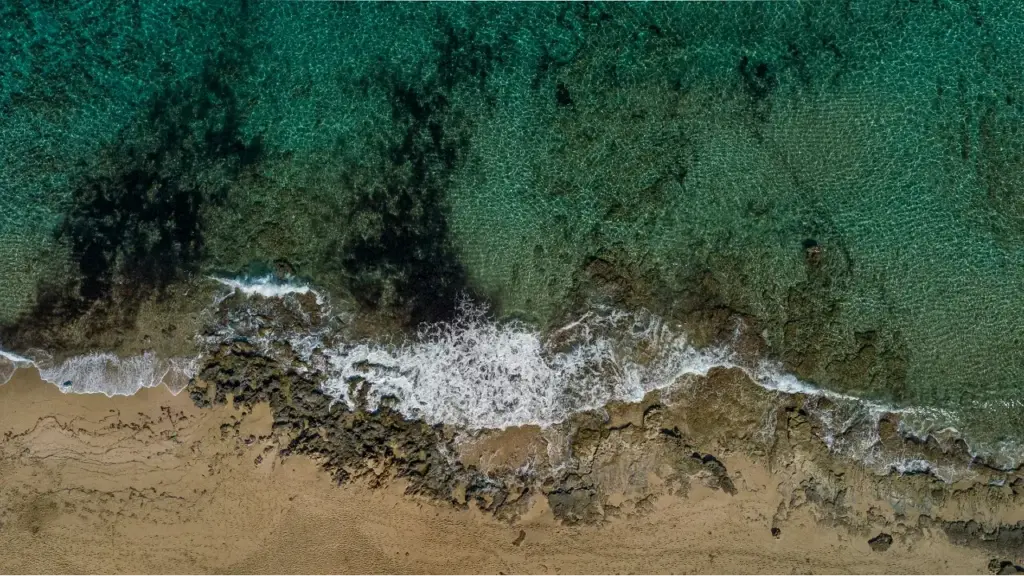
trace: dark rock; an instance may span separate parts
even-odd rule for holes
[[[713,487],[716,487],[731,495],[737,494],[737,490],[729,477],[725,466],[716,458],[710,454],[701,454],[695,451],[691,457],[701,462],[705,470],[709,471],[714,480]]]
[[[973,520],[968,521],[944,522],[941,525],[951,542],[958,545],[976,547],[1010,555],[1018,555],[1024,548],[1024,522],[1004,525],[988,528]]]
[[[287,278],[295,275],[295,270],[292,264],[287,260],[283,259],[279,259],[274,262],[273,267],[275,275],[280,278]]]
[[[1024,568],[1011,562],[1006,560],[992,559],[988,564],[989,571],[995,574],[1003,575],[1024,574]]]
[[[555,517],[568,524],[585,523],[591,523],[602,517],[597,492],[591,488],[576,489],[562,490],[552,492],[547,495],[549,505]]]
[[[867,541],[874,552],[884,552],[889,549],[893,542],[893,539],[891,535],[883,532]]]
[[[189,395],[198,406],[227,403],[229,398],[237,405],[248,406],[268,401],[273,413],[275,429],[291,438],[282,450],[283,454],[305,454],[317,457],[340,483],[363,477],[378,485],[392,475],[409,481],[408,491],[463,506],[472,500],[482,509],[497,513],[510,500],[506,480],[492,478],[447,456],[457,452],[452,441],[441,426],[431,426],[422,421],[405,419],[401,414],[384,405],[372,411],[363,405],[351,410],[330,400],[320,389],[318,382],[280,362],[258,352],[245,343],[235,342],[211,354],[197,379],[190,386]],[[522,496],[529,490],[520,490],[517,495]]]

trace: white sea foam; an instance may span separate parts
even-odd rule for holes
[[[929,461],[922,459],[903,459],[891,463],[890,465],[893,470],[902,475],[907,474],[914,474],[927,473],[931,471],[933,466]]]
[[[58,384],[62,390],[72,393],[101,393],[108,396],[131,395],[144,388],[150,388],[160,385],[172,370],[179,371],[187,368],[187,364],[181,365],[160,360],[152,353],[122,358],[110,353],[98,353],[73,357],[51,367],[40,367],[39,372],[44,380]]]
[[[232,289],[233,292],[240,292],[248,296],[258,296],[266,298],[279,298],[293,294],[302,295],[312,293],[315,297],[318,303],[323,304],[323,295],[307,285],[292,282],[288,280],[281,280],[271,275],[252,278],[247,277],[233,278],[209,277],[213,280]]]
[[[706,376],[712,368],[739,368],[761,387],[784,395],[801,394],[810,397],[808,406],[820,421],[822,438],[832,451],[860,460],[880,473],[940,472],[934,465],[921,459],[894,462],[881,445],[877,425],[883,414],[911,415],[930,422],[955,422],[954,414],[938,409],[897,407],[815,387],[783,371],[777,363],[744,359],[727,348],[694,348],[681,330],[671,328],[654,315],[601,310],[588,314],[546,337],[519,323],[498,323],[486,318],[481,309],[465,304],[457,321],[427,327],[413,341],[398,345],[364,342],[345,344],[319,351],[327,356],[326,368],[329,376],[322,385],[325,393],[353,408],[364,398],[370,410],[384,402],[407,417],[422,419],[432,424],[451,424],[471,430],[531,425],[550,427],[578,412],[599,409],[612,401],[637,402],[649,392],[682,385],[688,375]],[[953,478],[953,470],[943,470],[940,478]]]
[[[179,393],[194,375],[198,358],[180,358],[162,359],[149,352],[137,356],[120,357],[112,353],[100,352],[71,357],[59,363],[54,363],[47,352],[35,351],[27,357],[0,349],[0,385],[8,382],[19,368],[36,367],[43,380],[56,385],[65,393],[102,394],[108,396],[131,395],[142,389],[165,384],[173,394]],[[258,296],[266,298],[280,298],[290,295],[314,294],[318,303],[324,303],[321,294],[307,286],[267,277],[230,279],[213,277],[212,279],[231,289],[231,293],[240,292],[248,296]],[[215,305],[223,301],[226,295],[215,300]]]
[[[35,353],[32,359],[0,350],[0,383],[6,383],[17,369],[33,367],[37,369],[42,380],[52,383],[65,393],[88,394],[100,393],[109,397],[133,395],[141,389],[166,384],[171,393],[178,394],[194,374],[196,359],[160,359],[152,353],[126,357],[119,357],[110,353],[97,353],[71,357],[56,364],[44,352]]]
[[[549,426],[565,420],[573,413],[600,408],[612,400],[639,401],[648,392],[670,386],[685,375],[706,375],[711,368],[728,364],[728,354],[720,350],[697,350],[680,334],[675,333],[655,317],[604,311],[585,316],[544,340],[539,333],[517,323],[496,323],[485,318],[482,310],[466,304],[456,322],[434,325],[422,331],[416,341],[397,346],[362,343],[343,346],[328,352],[331,375],[322,386],[328,394],[352,407],[357,403],[360,381],[366,384],[365,394],[371,409],[388,397],[394,408],[407,416],[474,429],[501,428],[531,424]]]
[[[500,428],[532,424],[546,427],[563,421],[573,413],[600,408],[611,401],[637,402],[647,393],[677,385],[686,375],[705,376],[713,368],[739,368],[763,388],[783,394],[800,394],[828,399],[849,409],[849,415],[825,414],[826,423],[839,435],[865,419],[875,420],[884,413],[928,413],[950,422],[952,415],[941,411],[897,407],[815,387],[783,371],[779,364],[761,360],[752,365],[725,347],[696,349],[681,330],[673,329],[652,314],[602,310],[592,312],[545,337],[520,323],[498,323],[486,318],[481,308],[465,303],[456,321],[433,325],[421,331],[416,340],[397,346],[368,342],[344,344],[327,351],[330,376],[322,386],[328,394],[354,408],[362,386],[371,410],[387,397],[395,409],[409,417],[470,428]]]
[[[34,364],[31,360],[10,352],[0,349],[0,385],[5,384],[10,380],[18,369],[33,366]]]

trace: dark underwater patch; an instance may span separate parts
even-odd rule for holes
[[[345,166],[342,178],[345,187],[357,195],[348,206],[345,221],[353,228],[344,241],[327,258],[339,262],[347,289],[364,309],[387,314],[406,327],[452,318],[461,295],[471,293],[464,267],[458,259],[449,236],[446,190],[453,172],[458,169],[468,143],[471,123],[452,101],[452,90],[459,86],[484,92],[491,68],[502,61],[501,50],[477,39],[474,33],[444,25],[443,39],[435,44],[438,54],[434,79],[421,87],[410,86],[393,74],[383,73],[363,85],[382,84],[390,98],[392,122],[399,135],[380,150],[378,163],[369,168]]]
[[[348,288],[361,305],[372,310],[385,310],[397,315],[402,322],[412,324],[443,319],[451,316],[460,293],[468,290],[465,272],[450,243],[444,197],[445,180],[458,159],[458,145],[448,140],[441,122],[436,116],[448,108],[447,100],[439,94],[425,96],[404,87],[396,87],[392,98],[396,120],[407,124],[404,138],[384,152],[390,165],[385,167],[383,180],[370,180],[361,188],[356,180],[348,178],[348,187],[361,191],[349,208],[349,220],[356,228],[342,248],[340,260]]]
[[[101,149],[92,165],[82,164],[83,172],[74,179],[66,214],[54,235],[71,252],[73,277],[45,283],[37,288],[37,304],[17,324],[0,329],[5,346],[49,346],[60,327],[92,311],[88,333],[131,325],[140,302],[199,270],[204,244],[203,207],[225,200],[230,184],[261,159],[263,148],[260,137],[246,139],[241,132],[242,112],[234,92],[226,79],[235,75],[242,64],[236,54],[222,51],[208,61],[200,75],[170,84],[155,94],[142,112],[120,132],[115,141]]]
[[[116,279],[126,282],[139,297],[154,289],[159,291],[198,268],[203,248],[202,211],[204,204],[223,201],[231,182],[263,155],[259,137],[246,141],[240,131],[241,117],[236,96],[225,80],[239,64],[223,54],[207,64],[201,76],[180,86],[167,87],[153,99],[146,114],[102,154],[100,173],[85,176],[73,192],[71,208],[58,231],[58,238],[68,242],[79,271],[81,299],[87,302],[113,297],[112,287]]]
[[[461,82],[476,81],[482,91],[485,87],[486,81],[494,66],[503,62],[503,57],[499,49],[479,40],[475,31],[464,28],[456,28],[441,20],[438,26],[445,30],[443,39],[434,43],[435,48],[438,52],[437,73],[439,87],[449,91]],[[507,34],[502,33],[501,44],[508,41]]]
[[[767,98],[777,84],[777,80],[768,63],[763,61],[759,62],[751,61],[749,57],[743,56],[740,60],[737,69],[743,81],[745,89],[747,93],[755,103],[759,102]]]
[[[1017,242],[1024,240],[1024,147],[1024,132],[1019,121],[1021,114],[1011,94],[1007,94],[1001,103],[993,103],[986,107],[978,124],[978,149],[976,153],[975,170],[982,184],[985,194],[983,204],[991,214],[990,222],[997,237],[1002,241],[1011,240]],[[970,145],[971,137],[967,135],[962,139],[966,144],[963,152],[965,159],[971,160]]]

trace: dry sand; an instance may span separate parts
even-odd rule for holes
[[[270,431],[270,410],[262,405],[248,414],[232,408],[197,409],[184,394],[174,397],[162,387],[126,397],[67,395],[38,379],[34,371],[22,371],[0,390],[0,570],[7,572],[249,572],[261,573],[368,572],[508,573],[733,572],[984,573],[990,557],[980,551],[951,545],[943,534],[927,534],[910,545],[897,542],[886,552],[873,552],[864,539],[796,512],[777,539],[769,529],[781,498],[774,475],[737,455],[724,461],[738,485],[736,495],[695,485],[684,497],[660,496],[649,513],[593,526],[569,527],[557,524],[541,499],[514,525],[474,512],[403,495],[403,485],[396,481],[376,490],[359,483],[338,486],[313,461],[299,455],[281,459]]]

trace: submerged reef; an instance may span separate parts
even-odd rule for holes
[[[452,319],[458,300],[472,293],[465,271],[450,237],[446,194],[453,173],[461,166],[473,125],[453,107],[451,91],[459,84],[478,83],[482,91],[490,68],[500,57],[491,45],[478,42],[472,32],[445,27],[445,40],[437,42],[436,75],[424,86],[412,86],[383,70],[376,79],[365,79],[367,85],[387,92],[391,106],[391,119],[398,132],[394,141],[383,146],[376,156],[379,163],[344,165],[341,170],[342,187],[355,193],[342,210],[351,228],[335,250],[328,253],[326,267],[339,262],[346,290],[366,309],[384,312],[409,329],[421,323]]]

